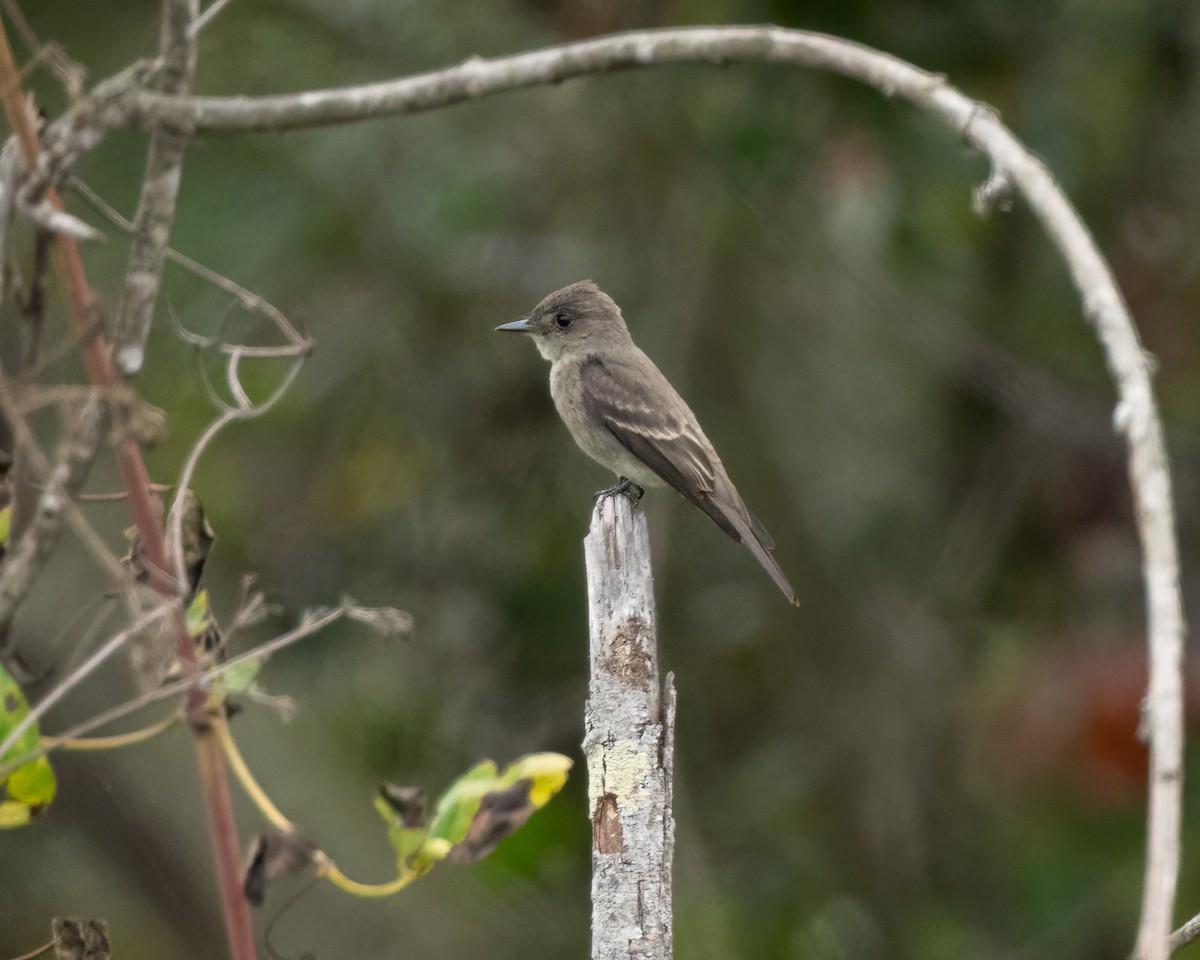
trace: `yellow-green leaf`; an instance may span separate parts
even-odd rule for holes
[[[11,531],[12,505],[10,504],[0,509],[0,546],[7,546]]]
[[[262,665],[262,660],[252,657],[236,663],[224,672],[213,678],[213,686],[227,694],[235,694],[243,692],[250,688]]]
[[[47,803],[53,798],[55,791],[55,778],[47,757],[43,756],[30,761],[18,768],[9,775],[6,786],[10,798],[35,806]]]
[[[400,878],[415,879],[430,871],[439,861],[473,862],[489,854],[501,840],[519,828],[531,814],[544,805],[564,784],[573,761],[557,753],[532,754],[511,763],[501,774],[493,761],[482,761],[453,782],[441,796],[429,824],[424,823],[424,802],[416,789],[386,785],[375,801],[376,809],[387,825],[389,842],[395,851]]]
[[[3,792],[0,796],[0,828],[23,826],[55,797],[56,785],[55,777],[48,760],[43,756],[21,765],[0,781]],[[7,671],[0,667],[0,741],[6,739],[10,733],[28,714],[28,704],[23,691]],[[0,762],[21,756],[35,749],[39,741],[39,726],[33,722],[17,739]]]
[[[194,639],[199,639],[212,623],[211,616],[209,611],[207,590],[198,590],[186,612],[185,621],[187,632]]]
[[[501,775],[500,780],[506,787],[523,778],[531,781],[529,800],[535,811],[543,806],[565,785],[569,770],[574,763],[571,759],[561,754],[546,752],[525,756],[511,763]]]
[[[29,805],[15,801],[8,800],[0,802],[0,829],[4,829],[28,825],[32,815]]]
[[[452,861],[462,863],[474,862],[487,856],[503,839],[516,831],[561,788],[565,781],[571,761],[563,755],[544,753],[524,757],[509,765],[480,798],[467,828],[447,856]]]

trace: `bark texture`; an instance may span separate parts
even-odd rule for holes
[[[672,778],[675,699],[672,675],[667,675],[665,691],[659,675],[649,544],[645,516],[623,495],[604,495],[597,500],[585,546],[589,602],[591,667],[584,747],[588,766],[590,811],[593,831],[592,960],[627,958],[666,960],[672,956],[671,863],[673,849]]]

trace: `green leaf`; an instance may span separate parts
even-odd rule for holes
[[[244,692],[250,688],[262,665],[263,660],[252,657],[238,662],[222,673],[213,678],[213,688],[227,694],[236,694]]]
[[[212,678],[209,692],[208,705],[210,709],[218,709],[228,697],[246,692],[255,686],[254,680],[263,664],[263,659],[252,657],[235,663],[224,672]]]
[[[11,531],[12,507],[10,503],[0,510],[0,547],[7,545]]]
[[[187,632],[194,639],[199,639],[212,624],[211,616],[209,611],[207,590],[198,590],[186,612],[185,621]]]
[[[457,779],[443,794],[437,804],[433,820],[429,828],[431,836],[445,840],[452,844],[458,843],[464,836],[483,796],[496,785],[498,770],[496,764],[490,760],[481,762]]]
[[[0,828],[23,826],[53,800],[56,790],[56,780],[48,760],[43,756],[30,761],[17,768],[0,781],[4,796],[0,801]],[[28,704],[23,691],[7,671],[0,667],[0,741],[6,739],[11,731],[29,714]],[[0,758],[0,763],[36,749],[40,737],[38,725],[34,723],[20,735],[4,756]]]

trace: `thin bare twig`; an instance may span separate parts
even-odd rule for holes
[[[9,232],[16,206],[16,194],[23,170],[19,145],[13,140],[8,140],[0,150],[0,300],[3,296],[8,278],[8,264],[7,249]]]
[[[16,0],[3,0],[4,10],[16,27],[23,41],[30,50],[38,50],[42,45],[36,35]]]
[[[313,345],[311,340],[298,332],[295,327],[281,311],[261,296],[168,245],[165,251],[166,258],[196,276],[233,296],[245,309],[261,314],[272,322],[289,342],[289,346],[269,347],[239,347],[246,357],[289,357],[295,355],[294,345],[303,345],[311,351]],[[73,177],[68,185],[95,209],[120,229],[131,234],[135,231],[134,223],[125,217],[85,183]],[[227,352],[236,346],[222,343],[221,348]],[[196,345],[207,346],[216,345],[216,341],[205,341]]]
[[[124,630],[118,632],[106,642],[82,664],[53,689],[15,725],[8,735],[0,744],[0,757],[4,757],[11,748],[27,730],[65,697],[75,687],[86,678],[137,634],[149,626],[161,620],[172,611],[175,602],[165,602],[160,604]]]
[[[242,386],[238,374],[238,362],[243,352],[235,349],[227,363],[229,384],[237,405],[227,409],[209,425],[193,446],[185,462],[176,485],[177,491],[169,516],[170,535],[168,540],[173,544],[174,555],[172,559],[176,578],[182,582],[186,581],[186,563],[182,531],[187,492],[190,488],[194,472],[201,456],[218,433],[230,423],[256,418],[270,410],[283,396],[299,372],[307,355],[307,349],[302,346],[292,346],[293,361],[280,382],[268,397],[259,404],[253,403]]]
[[[340,619],[350,616],[352,608],[343,605],[318,613],[306,613],[297,626],[266,643],[200,673],[196,677],[179,680],[145,692],[129,700],[114,706],[57,734],[47,736],[44,743],[35,750],[0,763],[0,778],[27,762],[53,750],[67,741],[76,739],[92,731],[130,715],[149,705],[178,696],[195,687],[203,689],[214,679],[249,661],[263,662],[275,653],[325,628]]]
[[[1193,917],[1171,934],[1170,941],[1170,948],[1172,952],[1176,951],[1200,937],[1200,914]]]
[[[50,264],[50,256],[53,239],[51,233],[39,231],[36,237],[28,291],[20,309],[26,326],[24,333],[25,340],[19,369],[21,376],[27,377],[37,363],[43,337],[46,277]]]
[[[37,505],[29,524],[0,566],[0,629],[5,629],[31,588],[36,577],[57,544],[61,530],[64,512],[85,481],[91,465],[104,438],[107,415],[104,402],[94,392],[81,408],[62,446],[57,463],[37,501]],[[20,415],[10,412],[23,457],[31,456],[30,438],[19,436],[29,431]]]
[[[78,240],[98,240],[105,239],[103,233],[97,230],[75,216],[57,208],[45,195],[34,202],[30,202],[25,190],[17,190],[14,209],[46,233],[64,233]]]
[[[136,230],[130,252],[123,297],[114,335],[114,348],[117,364],[126,375],[136,373],[142,366],[145,344],[151,326],[159,289],[168,238],[174,217],[184,158],[191,132],[191,123],[165,121],[152,127],[146,167],[135,222]],[[199,13],[199,0],[167,0],[162,7],[159,90],[167,95],[185,95],[190,92],[195,68],[195,38],[191,28]]]
[[[26,953],[11,959],[13,960],[32,960],[40,955],[45,953],[50,950],[55,946],[55,940],[51,941]]]
[[[118,491],[109,493],[81,493],[77,499],[81,502],[96,503],[104,503],[123,502],[128,499],[128,491]],[[157,493],[163,493],[168,492],[173,488],[171,484],[151,483],[151,490]]]
[[[129,577],[104,540],[93,527],[76,502],[87,496],[56,496],[52,480],[66,465],[69,475],[62,489],[71,494],[82,486],[105,436],[111,417],[111,400],[95,387],[59,387],[33,392],[29,388],[19,391],[0,373],[0,404],[11,426],[20,463],[31,476],[30,493],[38,493],[30,510],[31,519],[38,509],[39,497],[50,494],[41,517],[42,526],[34,531],[33,537],[48,537],[47,542],[25,547],[24,540],[29,524],[18,534],[15,523],[9,540],[16,543],[15,552],[29,549],[46,554],[35,560],[39,570],[57,543],[60,528],[54,524],[56,513],[64,520],[116,588],[124,590],[129,586]],[[39,395],[46,397],[46,402],[64,403],[77,409],[62,445],[59,463],[52,469],[45,455],[37,444],[25,416],[31,402],[37,406]],[[7,589],[3,585],[7,576],[19,577],[37,570],[7,572],[9,563],[22,563],[10,553],[5,564],[0,565],[0,595]],[[0,623],[10,623],[12,611],[4,611],[5,601],[18,606],[24,595],[14,593],[8,601],[0,600],[0,610],[9,620],[0,619]],[[95,430],[90,424],[94,411],[92,403],[99,403],[102,422]],[[32,583],[17,587],[15,580],[8,590],[28,590]]]
[[[67,525],[78,538],[84,549],[104,572],[115,588],[122,589],[128,586],[128,575],[102,537],[91,524],[76,500],[86,499],[86,493],[76,498],[61,498],[60,505]],[[53,472],[43,452],[36,446],[27,426],[20,423],[17,428],[18,437],[32,473],[47,479]],[[43,479],[42,491],[46,490],[46,483]]]
[[[31,372],[37,364],[43,338],[46,273],[48,269],[52,236],[44,231],[38,231],[27,291],[20,310],[23,319],[21,360],[15,377],[27,383],[31,382]],[[23,536],[36,509],[36,496],[30,460],[34,453],[30,443],[26,441],[27,427],[25,423],[12,422],[11,429],[17,442],[13,443],[11,473],[12,506],[9,538],[12,543]],[[10,418],[20,417],[20,413],[9,407],[7,413]],[[4,260],[3,240],[0,239],[0,265]],[[7,625],[0,621],[0,636],[6,631]]]
[[[81,94],[86,72],[80,64],[69,57],[58,43],[41,41],[31,27],[16,0],[3,0],[4,10],[16,28],[23,42],[31,53],[31,57],[22,71],[22,77],[31,65],[44,61],[48,62],[52,71],[62,82],[73,99]]]
[[[59,186],[69,175],[78,157],[99,144],[110,129],[127,124],[129,116],[128,101],[132,91],[147,81],[154,73],[157,65],[152,61],[138,61],[121,72],[99,83],[84,97],[79,97],[67,111],[42,131],[42,150],[35,155],[26,180],[22,187],[26,203],[35,202],[42,194]]]
[[[232,0],[215,0],[210,6],[197,16],[189,29],[190,37],[194,40],[199,34]]]

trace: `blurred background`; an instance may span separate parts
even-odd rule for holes
[[[791,609],[747,552],[671,493],[648,494],[662,655],[679,686],[675,944],[678,958],[1120,958],[1132,947],[1143,861],[1145,753],[1134,736],[1145,679],[1143,591],[1122,445],[1111,428],[1114,391],[1061,264],[1025,209],[977,217],[969,196],[989,171],[961,140],[912,108],[838,78],[780,67],[677,67],[574,81],[412,117],[285,135],[204,136],[188,152],[172,245],[275,303],[319,345],[285,400],[265,418],[229,429],[202,462],[194,484],[219,538],[205,577],[216,611],[228,618],[247,572],[287,613],[258,632],[260,640],[345,593],[414,614],[412,637],[387,644],[355,626],[333,628],[272,660],[261,681],[300,705],[292,723],[251,704],[233,728],[272,798],[358,880],[387,880],[395,866],[371,800],[382,779],[440,789],[475,761],[553,749],[579,759],[588,656],[581,546],[595,490],[612,479],[576,450],[549,402],[545,365],[529,343],[491,333],[560,285],[591,276],[621,304],[634,335],[691,403],[750,506],[770,529],[803,605]],[[1197,609],[1200,535],[1200,178],[1200,6],[1188,0],[1002,2],[691,0],[670,2],[235,0],[201,36],[198,91],[261,94],[371,81],[632,27],[766,21],[836,33],[909,59],[992,105],[1059,178],[1109,257],[1153,355],[1176,481],[1188,605]],[[180,730],[120,754],[59,756],[60,798],[33,826],[0,837],[0,956],[46,941],[52,915],[105,917],[119,957],[216,958],[225,951],[192,746]],[[322,884],[284,911],[302,881],[281,880],[255,918],[281,957],[585,957],[588,943],[589,829],[583,768],[563,793],[480,866],[443,866],[398,898],[361,902]],[[169,265],[139,390],[170,415],[170,432],[148,455],[154,479],[168,484],[213,411],[199,371],[214,364],[174,334],[170,314],[195,333],[264,342],[271,331],[221,293]],[[117,622],[104,604],[105,581],[77,543],[65,542],[17,622],[13,638],[45,689]],[[100,79],[157,50],[157,3],[24,3],[32,27]],[[127,216],[134,213],[146,138],[121,131],[85,159],[79,175]],[[129,665],[117,662],[49,716],[50,733],[131,695]],[[85,250],[90,278],[111,312],[118,298],[128,243],[78,201],[75,205],[110,238]],[[1200,912],[1200,802],[1189,788],[1179,920]],[[36,68],[27,83],[52,117],[67,104],[59,82]],[[99,503],[88,511],[119,552],[126,507]],[[69,349],[46,370],[45,382],[79,382],[79,361]],[[115,490],[112,463],[100,463],[88,490]],[[265,392],[282,371],[266,363],[248,378]],[[243,834],[261,825],[238,795]],[[49,342],[68,337],[55,305]]]

